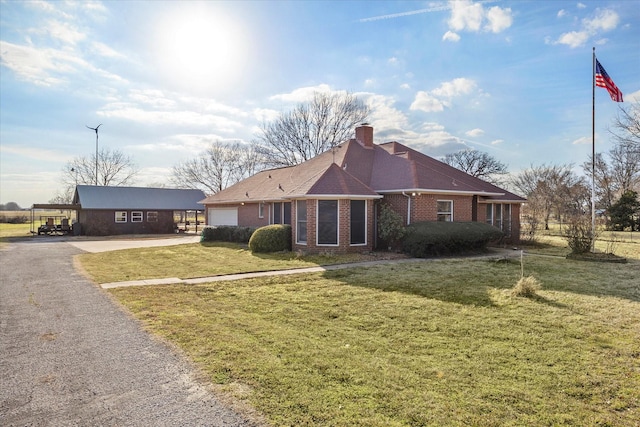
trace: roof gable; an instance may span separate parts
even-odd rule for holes
[[[307,191],[306,195],[332,195],[341,196],[345,195],[354,196],[356,195],[374,197],[379,195],[376,192],[333,162],[315,182],[313,186]]]

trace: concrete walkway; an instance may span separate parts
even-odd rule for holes
[[[83,251],[93,253],[118,250],[145,247],[154,247],[178,245],[183,244],[196,243],[200,241],[200,235],[177,235],[175,236],[166,236],[154,238],[150,237],[138,238],[111,239],[91,240],[78,240],[72,239],[67,241],[69,244]]]
[[[243,273],[213,276],[206,277],[185,279],[175,278],[165,278],[151,279],[105,283],[99,285],[104,289],[134,286],[162,285],[175,284],[195,284],[216,282],[223,281],[231,281],[264,277],[299,274],[329,271],[352,268],[365,267],[369,267],[379,265],[428,262],[447,260],[451,260],[452,258],[425,259],[421,258],[404,258],[402,259],[395,259],[371,261],[313,267],[271,271]],[[520,251],[493,248],[490,253],[466,257],[463,259],[496,259],[520,256]]]

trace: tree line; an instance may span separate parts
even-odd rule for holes
[[[606,153],[597,153],[593,170],[591,158],[579,167],[583,170],[580,176],[573,164],[534,165],[516,174],[509,174],[507,165],[487,153],[472,149],[447,154],[442,160],[446,163],[474,176],[510,190],[529,199],[523,210],[523,224],[531,229],[530,234],[540,227],[548,228],[551,220],[568,221],[591,213],[591,177],[594,176],[597,210],[605,214],[611,229],[640,229],[638,192],[640,192],[640,102],[627,107],[621,107],[609,130],[614,147]],[[169,180],[172,186],[180,188],[198,188],[209,194],[213,194],[264,169],[289,166],[304,162],[348,139],[356,126],[365,122],[370,114],[370,108],[351,93],[315,93],[310,101],[298,104],[293,110],[283,113],[273,121],[263,123],[255,139],[248,143],[213,141],[205,151],[186,161],[174,165]],[[132,159],[119,151],[103,148],[98,154],[98,185],[131,185],[139,172]],[[69,203],[76,184],[95,184],[95,155],[87,157],[77,157],[63,166],[63,188],[51,203]]]

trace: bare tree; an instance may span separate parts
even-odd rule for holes
[[[124,186],[132,184],[138,172],[138,169],[131,157],[118,150],[111,150],[108,148],[103,148],[99,150],[97,163],[98,169],[98,185],[103,186]],[[76,185],[95,185],[96,169],[96,159],[95,154],[88,156],[79,156],[68,162],[64,166],[62,170],[62,182],[63,186],[50,201],[50,203],[70,203],[73,197],[73,192]]]
[[[628,146],[633,149],[640,151],[640,100],[627,107],[620,106],[612,127],[608,130],[613,136],[614,140],[619,144],[624,146]]]
[[[174,166],[172,171],[171,182],[175,185],[182,188],[194,188],[201,189],[208,194],[213,194],[259,171],[263,163],[260,156],[253,146],[239,143],[227,144],[215,140],[207,150],[196,157]]]
[[[283,114],[273,122],[263,124],[261,131],[254,142],[265,156],[270,166],[288,166],[298,164],[308,160],[342,142],[350,137],[356,125],[364,122],[369,114],[369,108],[355,96],[349,93],[323,93],[315,92],[312,101],[298,104],[292,111]]]
[[[499,161],[487,153],[472,149],[468,149],[445,155],[443,162],[465,172],[470,175],[495,184],[501,184],[501,178],[508,174],[507,165]]]
[[[98,185],[103,186],[121,186],[130,185],[134,180],[138,170],[131,157],[118,150],[111,150],[108,148],[101,148],[98,154]],[[63,182],[68,185],[86,184],[91,185],[95,184],[96,162],[95,153],[88,157],[84,156],[75,158],[64,166],[63,171]]]
[[[528,204],[532,206],[531,210],[542,216],[546,229],[548,229],[549,220],[553,214],[559,219],[568,212],[573,212],[585,210],[589,199],[588,190],[583,178],[576,175],[572,170],[572,165],[542,165],[524,170],[512,178],[511,185],[528,198]]]
[[[596,161],[594,166],[595,172],[595,191],[598,203],[603,208],[608,209],[621,195],[630,190],[638,190],[640,187],[640,149],[638,149],[631,143],[618,140],[616,144],[607,154],[606,158],[600,153],[596,153]],[[589,160],[582,165],[583,170],[586,176],[591,178],[592,172],[591,156],[589,156]]]

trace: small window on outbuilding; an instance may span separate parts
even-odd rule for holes
[[[127,221],[127,212],[125,211],[116,211],[115,214],[115,222],[118,223],[126,223]]]
[[[148,212],[147,213],[147,222],[157,222],[158,220],[158,212],[156,211],[150,211]]]
[[[132,211],[131,214],[131,222],[142,222],[143,220],[143,212],[139,211]]]

